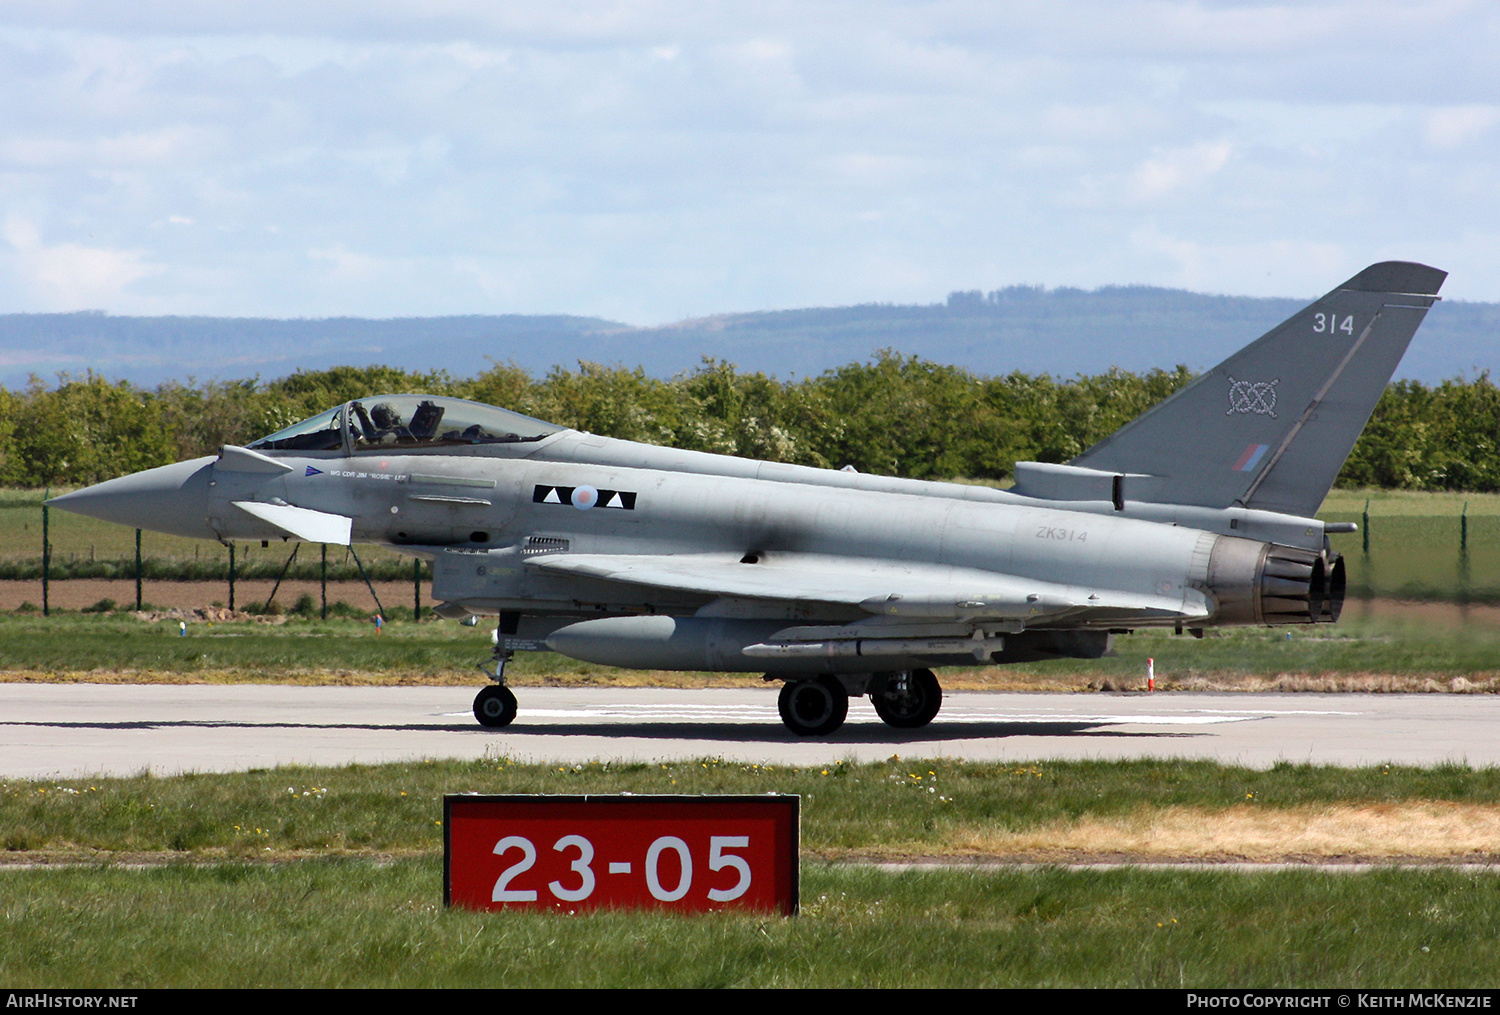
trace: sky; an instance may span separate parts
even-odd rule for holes
[[[1253,296],[1315,296],[1379,259],[1414,259],[1448,269],[1447,298],[1500,301],[1500,5],[1472,0],[1247,3],[1174,0],[974,0],[511,2],[492,0],[220,0],[0,0],[0,313],[99,309],[115,314],[304,317],[570,312],[646,326],[722,312],[879,302],[932,303],[959,289],[1147,284]]]

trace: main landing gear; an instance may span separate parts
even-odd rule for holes
[[[918,669],[843,680],[838,677],[826,675],[805,679],[786,680],[781,691],[778,704],[782,721],[791,732],[800,736],[825,736],[837,730],[846,720],[850,693],[869,694],[877,714],[886,724],[898,729],[917,729],[931,722],[941,707],[942,694],[939,682],[931,669]]]
[[[902,729],[915,729],[926,725],[935,717],[941,706],[942,694],[939,682],[931,670],[920,669],[888,674],[881,690],[872,690],[870,696],[877,715],[888,725]]]
[[[473,710],[477,721],[485,727],[498,728],[507,726],[515,719],[517,712],[517,698],[504,683],[504,671],[506,663],[512,658],[512,653],[497,651],[492,660],[493,670],[480,666],[496,683],[480,690],[474,699]]]
[[[802,736],[817,736],[831,733],[842,725],[848,713],[848,693],[836,676],[820,676],[809,680],[786,681],[780,693],[778,705],[783,723],[795,734]]]

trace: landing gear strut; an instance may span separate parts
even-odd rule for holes
[[[806,680],[789,680],[784,684],[779,697],[780,715],[786,727],[799,736],[817,736],[830,734],[842,725],[848,713],[848,693],[836,677],[821,676]]]
[[[501,650],[498,645],[490,663],[491,669],[482,664],[479,668],[496,683],[480,690],[474,699],[473,710],[477,721],[485,727],[498,728],[507,726],[515,719],[517,712],[517,699],[504,683],[504,669],[514,653]]]
[[[872,690],[870,697],[875,709],[882,721],[895,728],[913,729],[925,726],[935,717],[941,707],[942,691],[935,675],[929,668],[887,674],[882,690]]]

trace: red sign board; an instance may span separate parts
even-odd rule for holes
[[[734,908],[793,914],[798,906],[799,797],[792,795],[732,796],[659,796],[445,795],[444,800],[444,871],[446,904],[478,909],[556,909],[568,911],[619,908],[652,908],[694,912]]]

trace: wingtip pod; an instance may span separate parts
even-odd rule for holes
[[[1338,289],[1368,292],[1430,296],[1436,296],[1447,276],[1446,271],[1414,262],[1387,261],[1370,265],[1343,284]]]

